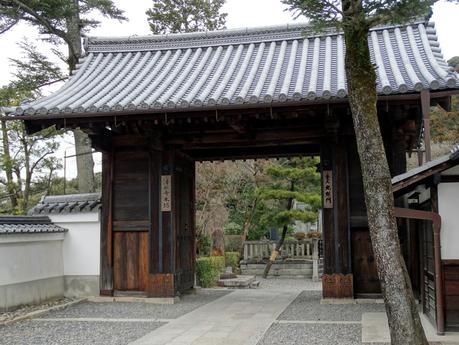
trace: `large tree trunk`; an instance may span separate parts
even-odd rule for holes
[[[280,248],[281,248],[284,242],[286,235],[288,227],[287,225],[284,225],[281,237],[276,244],[275,248],[272,252],[268,262],[267,263],[264,270],[263,277],[265,280],[268,276],[271,268],[273,264],[278,256],[280,252]]]
[[[3,153],[2,162],[6,177],[6,187],[11,204],[11,209],[13,210],[17,208],[18,204],[17,194],[13,177],[13,172],[12,161],[10,153],[10,148],[9,144],[8,131],[5,120],[1,120],[2,139]]]
[[[80,193],[90,193],[95,192],[95,182],[93,169],[94,165],[92,154],[90,153],[92,150],[91,146],[90,139],[87,134],[79,129],[75,129],[73,132],[74,134],[76,157],[77,166],[78,184],[78,189]]]
[[[397,226],[393,211],[394,205],[390,173],[385,153],[377,115],[376,76],[370,58],[368,46],[368,34],[369,30],[360,2],[353,0],[343,0],[344,17],[343,21],[346,46],[346,54],[345,65],[349,97],[361,166],[370,233],[389,323],[392,344],[402,345],[419,345],[428,344],[421,324],[410,281],[400,249]]]
[[[92,151],[90,137],[78,128],[73,131],[75,145],[77,168],[78,189],[80,193],[88,193],[95,192],[94,165],[92,154],[88,153]],[[72,0],[74,8],[67,20],[67,29],[69,41],[70,42],[68,47],[69,53],[68,64],[70,73],[75,69],[79,59],[82,54],[82,50],[79,13],[79,0]]]

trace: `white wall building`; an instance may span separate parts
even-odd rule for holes
[[[92,296],[99,295],[100,249],[100,194],[80,194],[76,195],[50,196],[45,197],[29,212],[30,216],[4,216],[0,218],[0,311],[9,309],[25,304],[37,303],[47,299],[65,296],[71,297]]]

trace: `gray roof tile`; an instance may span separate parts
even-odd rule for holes
[[[72,78],[58,91],[50,96],[16,109],[16,114],[35,114],[63,116],[70,113],[77,114],[100,112],[123,112],[141,110],[160,112],[176,109],[195,109],[253,103],[264,105],[278,103],[347,97],[347,90],[344,66],[344,42],[342,34],[329,30],[320,35],[314,34],[306,24],[238,30],[228,30],[183,34],[120,38],[89,38],[86,43],[87,54]],[[369,41],[371,57],[377,68],[377,92],[382,95],[418,92],[424,89],[435,89],[459,88],[458,75],[449,68],[443,58],[438,43],[433,23],[420,22],[402,26],[388,26],[376,28],[370,32]]]
[[[49,217],[45,216],[0,216],[0,235],[13,234],[25,234],[48,233],[58,233],[67,232],[68,230],[52,223]]]
[[[86,194],[58,195],[52,196],[44,196],[41,201],[28,212],[31,215],[56,214],[62,214],[86,212],[98,212],[101,206],[100,193],[88,193]]]

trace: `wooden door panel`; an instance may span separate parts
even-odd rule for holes
[[[114,232],[114,289],[122,291],[145,291],[147,287],[148,277],[148,261],[147,257],[148,249],[148,233],[136,231],[137,232]]]
[[[381,293],[381,288],[379,280],[374,256],[369,231],[365,228],[356,228],[352,230],[352,256],[354,280],[354,292],[357,294],[372,294]]]

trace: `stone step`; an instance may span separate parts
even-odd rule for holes
[[[291,263],[276,263],[272,265],[272,269],[312,269],[313,266],[312,263],[295,264]],[[267,265],[264,263],[256,264],[252,263],[254,264],[242,264],[240,265],[241,269],[243,267],[249,269],[258,269],[259,267],[263,267],[263,268]]]
[[[312,277],[312,269],[310,270],[270,270],[269,276],[301,276]],[[251,270],[241,270],[241,274],[244,275],[254,275],[259,276],[263,275],[264,271],[264,269],[259,269],[257,270],[253,269]]]
[[[251,285],[255,283],[255,276],[251,275],[247,275],[243,276],[239,274],[236,278],[226,279],[222,279],[218,280],[218,286],[237,289],[251,288],[253,286]]]

